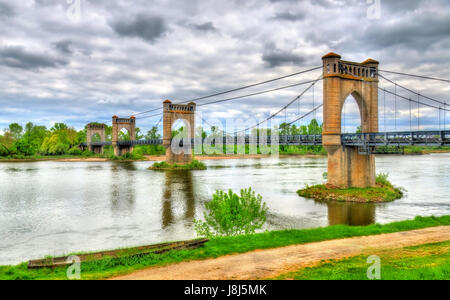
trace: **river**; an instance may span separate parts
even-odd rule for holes
[[[377,172],[389,173],[391,182],[408,190],[404,198],[393,203],[373,205],[369,204],[322,204],[297,196],[296,191],[306,185],[322,183],[327,164],[327,158],[244,159],[207,161],[208,171],[176,172],[148,171],[151,162],[122,163],[118,162],[51,162],[0,163],[0,265],[20,263],[29,259],[67,254],[73,252],[102,250],[156,243],[166,241],[183,240],[195,237],[193,219],[202,217],[204,204],[217,189],[238,191],[242,188],[251,187],[262,196],[269,208],[268,221],[264,229],[310,228],[335,224],[363,225],[409,219],[419,215],[425,216],[450,214],[450,154],[435,154],[420,156],[376,156]]]

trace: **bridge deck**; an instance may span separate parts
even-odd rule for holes
[[[395,146],[399,147],[408,146],[450,146],[450,131],[415,131],[411,132],[391,132],[373,133],[351,134],[341,134],[342,145],[367,148],[368,147],[374,148],[378,147]],[[222,143],[227,145],[236,144],[254,144],[269,145],[273,144],[284,145],[311,146],[316,145],[322,145],[322,135],[303,135],[281,136],[273,138],[269,136],[265,139],[247,135],[240,137],[227,136],[223,137]],[[163,139],[151,140],[119,141],[118,146],[150,145],[163,145]],[[191,142],[192,148],[197,144],[203,144],[206,142],[210,144],[218,144],[221,138],[204,140],[194,138]],[[90,146],[101,146],[112,145],[112,142],[93,142]],[[88,146],[85,142],[82,146]]]

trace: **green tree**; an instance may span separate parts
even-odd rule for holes
[[[362,127],[360,126],[358,126],[356,132],[357,133],[362,133]]]
[[[142,133],[140,128],[136,127],[135,130],[135,136],[136,140],[141,140],[145,138],[145,135]]]
[[[43,154],[54,155],[59,155],[68,153],[70,149],[78,145],[79,141],[79,133],[74,129],[69,127],[63,123],[56,123],[50,130],[50,131],[45,138],[40,148],[40,152]]]
[[[12,148],[14,144],[14,139],[12,133],[8,130],[6,130],[3,135],[0,135],[0,155],[3,156],[7,156],[13,154],[13,150]]]
[[[149,140],[161,139],[161,136],[158,131],[158,127],[154,126],[147,132],[147,134],[145,136],[146,139]]]
[[[23,127],[17,123],[13,123],[9,125],[9,129],[8,129],[10,133],[11,133],[14,140],[18,140],[22,137],[23,131]]]

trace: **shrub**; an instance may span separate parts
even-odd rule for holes
[[[268,209],[265,203],[262,202],[262,196],[257,194],[250,188],[241,190],[240,195],[235,194],[231,189],[228,193],[221,191],[216,191],[211,201],[205,204],[206,210],[204,217],[205,221],[194,220],[195,228],[197,235],[204,236],[209,238],[217,236],[233,236],[245,234],[253,234],[257,229],[261,229],[265,223]]]
[[[82,154],[82,150],[78,147],[76,146],[72,148],[71,148],[68,153],[68,154],[73,155],[80,155]]]
[[[86,150],[84,151],[80,154],[84,157],[89,157],[93,156],[93,152],[89,151],[90,150]]]
[[[380,185],[388,187],[392,187],[392,185],[390,181],[388,180],[389,174],[385,173],[379,173],[381,174],[377,174],[376,179],[376,183]]]

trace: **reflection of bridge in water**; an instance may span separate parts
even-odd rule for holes
[[[328,211],[328,217],[329,225],[337,225],[341,224],[355,226],[363,226],[373,224],[375,223],[376,205],[372,204],[358,203],[359,204],[351,203],[327,203]]]
[[[165,181],[162,197],[163,201],[162,210],[162,227],[163,229],[175,223],[174,208],[174,203],[179,204],[180,199],[184,199],[184,210],[183,219],[191,223],[195,216],[195,194],[192,173],[188,171],[164,171]],[[175,195],[180,193],[183,194],[183,197],[175,197]]]

